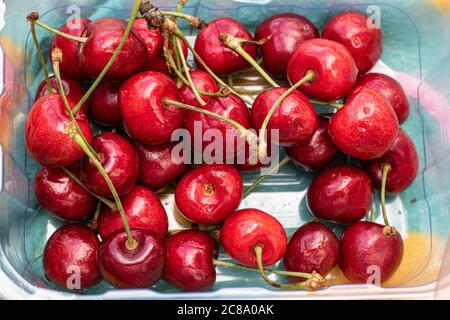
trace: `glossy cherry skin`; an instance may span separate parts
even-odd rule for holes
[[[73,128],[72,123],[61,97],[59,94],[49,94],[39,99],[32,107],[28,115],[25,128],[25,137],[27,150],[38,163],[44,166],[66,166],[74,163],[83,157],[84,152],[70,136],[67,131],[73,132]],[[92,138],[92,131],[86,113],[81,111],[76,114],[75,118],[83,134],[89,143]],[[73,109],[76,104],[68,97],[69,106]]]
[[[172,132],[183,126],[184,116],[183,110],[175,106],[166,106],[163,102],[164,98],[175,100],[179,100],[177,89],[175,82],[165,74],[150,71],[140,73],[135,75],[126,81],[122,86],[119,93],[119,103],[124,125],[127,131],[134,139],[143,144],[159,144],[171,141]]]
[[[157,28],[149,28],[148,23],[145,18],[139,18],[134,21],[133,28],[142,40],[146,47],[147,51],[146,66],[148,66],[153,63],[153,61],[161,57],[161,55],[163,48],[163,39],[160,30]],[[148,67],[144,69],[149,70]]]
[[[183,230],[167,238],[166,243],[166,262],[163,275],[164,280],[173,286],[185,291],[207,291],[215,284],[216,278],[216,271],[212,260],[218,258],[218,248],[215,240],[207,233],[195,230]]]
[[[139,288],[149,288],[159,281],[162,276],[164,268],[166,253],[164,241],[157,234],[152,231],[143,229],[132,229],[132,236],[137,242],[137,248],[131,251],[127,247],[127,236],[124,230],[117,230],[102,242],[98,254],[99,268],[105,280],[116,288],[128,289]]]
[[[326,39],[314,39],[303,42],[299,45],[292,55],[288,63],[288,68],[287,72],[289,81],[293,85],[306,76],[306,72],[310,70],[315,72],[315,79],[300,86],[299,90],[307,95],[321,100],[328,101],[337,100],[348,95],[356,83],[358,72],[355,62],[351,54],[342,44]]]
[[[79,50],[79,43],[77,42],[55,34],[52,40],[50,53],[55,48],[59,48],[62,52],[63,60],[60,64],[60,69],[62,76],[77,80],[83,80],[87,78],[86,74],[80,69]],[[91,23],[91,20],[84,18],[79,18],[70,20],[58,29],[61,31],[77,37],[81,36],[86,27]]]
[[[269,72],[272,76],[279,78],[285,78],[286,74],[288,62],[293,52],[299,44],[307,40],[320,37],[318,29],[307,19],[303,16],[291,13],[284,13],[271,16],[262,22],[256,29],[255,36],[255,40],[261,40],[271,36],[270,40],[260,47],[264,63],[264,69]]]
[[[152,191],[157,192],[164,190],[169,184],[184,174],[191,166],[183,161],[182,154],[178,155],[172,154],[174,148],[177,144],[176,142],[172,142],[156,145],[145,146],[136,142],[135,147],[138,155],[140,166],[139,181]]]
[[[80,224],[68,224],[56,230],[48,240],[45,246],[43,257],[43,264],[45,275],[49,280],[62,287],[70,289],[85,289],[91,287],[100,282],[102,278],[98,266],[97,255],[100,245],[100,243],[95,232],[87,226]],[[75,277],[79,274],[79,284]]]
[[[198,167],[185,174],[179,182],[175,192],[175,199],[178,210],[188,219],[199,224],[209,225],[220,224],[232,213],[236,210],[242,200],[243,184],[239,171],[231,165],[219,164],[205,165],[207,164]]]
[[[347,227],[342,236],[340,246],[340,254],[339,265],[345,276],[353,282],[364,283],[371,277],[376,276],[375,272],[379,270],[379,274],[381,283],[385,282],[395,272],[399,265],[403,256],[403,241],[401,236],[398,232],[390,236],[383,234],[383,230],[386,226],[371,222],[361,222],[363,221],[352,224]]]
[[[113,132],[106,132],[94,137],[91,144],[94,150],[99,154],[100,160],[106,172],[110,178],[118,194],[123,195],[129,192],[135,187],[139,173],[139,162],[137,154],[132,144],[125,138]],[[107,184],[95,165],[85,156],[82,161],[81,178],[85,185],[95,194],[107,197],[112,197],[112,194]]]
[[[215,81],[207,72],[200,70],[191,70],[190,75],[194,84],[196,88],[202,91],[210,93],[217,93],[220,89]],[[196,99],[194,94],[192,90],[187,85],[183,84],[179,89],[180,101],[186,104],[195,106],[200,108],[201,106],[197,99]],[[208,102],[213,98],[206,96],[201,96],[206,103]]]
[[[126,21],[116,18],[103,18],[92,22],[88,25],[82,35],[88,38],[86,42],[80,46],[79,58],[82,69],[88,76],[95,80],[109,61],[118,46],[126,28]],[[106,75],[105,79],[113,79],[117,80],[124,79],[142,70],[146,62],[147,50],[144,44],[138,35],[132,30],[129,35],[122,50]]]
[[[234,19],[223,17],[209,22],[207,27],[199,31],[195,44],[195,50],[211,70],[218,75],[239,71],[250,67],[250,64],[236,52],[225,45],[221,42],[220,37],[221,33],[228,33],[235,37],[251,41],[254,39],[249,32],[243,25]],[[251,57],[256,58],[256,46],[246,44],[241,46]],[[204,69],[202,65],[196,61],[196,64],[199,69]]]
[[[40,205],[51,214],[60,219],[70,221],[82,221],[88,219],[94,212],[97,202],[96,198],[85,189],[77,183],[60,168],[41,167],[37,172],[35,177],[34,184],[35,196]],[[78,176],[79,174],[79,169],[67,168]]]
[[[120,108],[118,100],[119,91],[121,87],[122,83],[119,81],[111,81],[105,80],[95,89],[90,97],[89,102],[89,109],[92,119],[99,123],[103,125],[112,126],[122,126],[122,116],[120,112]]]
[[[339,259],[339,240],[332,230],[326,226],[318,222],[310,222],[300,227],[294,234],[290,240],[284,258],[284,263],[287,271],[310,273],[316,272],[325,277],[338,263]],[[298,277],[290,277],[291,282],[303,282],[305,279]]]
[[[267,129],[269,138],[271,130],[279,130],[279,144],[285,146],[292,146],[306,141],[311,138],[314,133],[318,128],[318,117],[314,109],[306,96],[298,91],[294,91],[284,99],[273,114],[268,124]],[[255,129],[260,129],[266,116],[271,108],[278,98],[288,90],[287,88],[271,88],[258,95],[253,104],[251,112],[252,124]]]
[[[258,267],[257,259],[253,249],[257,246],[263,246],[262,258],[262,262],[265,267],[274,264],[282,258],[286,251],[287,247],[287,238],[286,233],[281,224],[278,220],[269,214],[257,209],[244,209],[235,212],[226,219],[221,230],[221,242],[225,251],[234,259],[245,266],[254,267]]]
[[[394,142],[399,130],[399,123],[396,115],[391,105],[379,92],[367,87],[357,87],[348,98],[346,104],[331,117],[328,130],[333,143],[342,151],[348,155],[360,159],[371,159],[380,157],[390,149]]]
[[[310,210],[317,218],[339,223],[348,223],[357,221],[365,217],[371,207],[373,199],[372,185],[369,177],[363,170],[345,165],[339,165],[323,172],[313,180],[308,189],[307,194],[307,203]]]
[[[391,193],[400,193],[407,189],[414,181],[417,175],[418,169],[418,155],[414,143],[408,135],[401,129],[390,150],[380,158],[361,162],[363,168],[369,175],[375,188],[379,190],[381,189],[382,176],[382,169],[384,164],[390,164],[391,168],[387,175],[386,186],[386,192]]]
[[[301,168],[307,171],[320,171],[332,164],[335,159],[339,156],[339,151],[332,142],[328,132],[329,119],[323,117],[319,117],[319,125],[313,136],[306,141],[300,144],[286,148],[287,153],[294,163]]]
[[[404,91],[399,82],[392,78],[386,75],[377,73],[369,73],[360,78],[357,84],[359,86],[366,86],[375,90],[381,93],[390,103],[394,110],[396,114],[400,124],[404,122],[408,118],[410,111],[410,106],[406,95]]]
[[[354,58],[360,73],[365,73],[371,69],[377,62],[380,59],[383,49],[381,28],[375,25],[371,29],[369,26],[369,17],[364,14],[356,12],[344,12],[333,17],[324,28],[322,36],[324,38],[336,41],[344,45],[351,53]]]

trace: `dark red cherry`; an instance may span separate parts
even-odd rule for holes
[[[366,86],[375,90],[381,93],[390,103],[394,110],[396,114],[400,124],[404,122],[408,118],[410,111],[410,106],[406,95],[401,86],[399,82],[392,78],[386,75],[377,73],[369,73],[360,78],[357,84],[359,86]]]
[[[115,287],[124,289],[141,288],[149,288],[159,281],[162,276],[165,262],[166,251],[164,241],[157,234],[152,231],[143,229],[132,229],[132,236],[137,242],[137,247],[131,250],[127,247],[127,236],[125,231],[117,230],[105,239],[101,244],[98,254],[99,266],[101,273],[106,281]]]
[[[323,38],[336,41],[344,45],[351,53],[354,58],[360,73],[365,73],[371,69],[377,62],[380,59],[383,49],[381,28],[374,23],[367,15],[357,12],[345,12],[335,16],[328,22],[323,31]]]
[[[168,230],[168,218],[165,210],[158,196],[151,191],[143,187],[138,186],[121,198],[122,203],[130,228],[139,228],[153,231],[162,238],[165,238]],[[97,229],[102,239],[105,239],[116,230],[123,229],[123,224],[119,213],[117,210],[113,211],[109,208],[103,205],[97,220]]]
[[[343,152],[353,157],[360,159],[371,159],[380,157],[390,149],[394,142],[399,130],[399,123],[396,115],[391,105],[379,92],[367,87],[357,87],[348,98],[346,104],[332,116],[329,125],[329,134],[334,144]]]
[[[290,58],[288,65],[288,79],[292,85],[305,77],[306,73],[310,70],[315,72],[315,79],[300,86],[299,90],[309,96],[326,101],[338,100],[348,95],[356,83],[358,72],[355,62],[350,52],[342,44],[326,39],[313,39],[304,42],[299,45]]]
[[[231,165],[214,164],[212,165],[202,165],[192,170],[183,176],[177,186],[175,193],[175,199],[178,210],[188,219],[199,224],[212,225],[222,223],[229,215],[235,211],[241,202],[243,189],[243,183],[238,170]]]
[[[139,35],[146,47],[147,51],[146,66],[145,70],[149,70],[147,67],[152,64],[155,60],[160,58],[163,48],[163,39],[160,30],[157,28],[149,28],[148,23],[145,18],[139,18],[134,21],[133,28],[138,35]]]
[[[118,100],[119,91],[122,83],[117,81],[111,81],[105,80],[95,89],[90,97],[89,102],[90,107],[89,108],[90,114],[93,120],[103,125],[116,126],[122,126],[122,117],[120,112],[120,108]]]
[[[102,278],[98,267],[97,254],[100,246],[100,242],[93,230],[86,226],[81,224],[68,224],[55,231],[46,243],[43,256],[43,264],[45,275],[49,280],[62,287],[69,289],[85,289],[91,287],[100,282]]]
[[[32,107],[28,115],[26,123],[25,132],[26,146],[28,151],[37,162],[44,166],[66,166],[74,163],[82,158],[84,154],[83,150],[76,143],[69,134],[74,132],[74,127],[62,100],[60,94],[49,94],[39,99]],[[76,120],[81,130],[89,143],[92,138],[92,131],[86,113],[81,111],[76,114]],[[69,106],[73,109],[76,104],[68,97]]]
[[[265,70],[269,72],[273,76],[279,78],[285,78],[286,74],[288,62],[293,52],[299,44],[307,40],[320,37],[319,31],[309,20],[302,16],[292,13],[284,13],[271,16],[262,22],[256,29],[255,36],[255,40],[261,40],[271,36],[270,40],[260,47],[263,58]]]
[[[310,210],[317,218],[339,223],[348,223],[357,221],[365,217],[371,207],[373,199],[372,185],[369,177],[363,170],[345,165],[339,165],[323,172],[312,181],[307,192],[307,203]]]
[[[342,236],[340,246],[340,254],[339,265],[345,276],[353,282],[364,283],[370,279],[374,280],[378,280],[382,283],[389,279],[397,269],[401,261],[403,254],[403,241],[401,236],[397,231],[393,234],[386,231],[388,227],[372,222],[357,222],[347,227]]]
[[[362,167],[369,175],[375,188],[380,190],[381,188],[383,165],[388,163],[391,167],[388,173],[386,183],[386,191],[389,193],[400,193],[407,189],[413,182],[417,176],[418,168],[418,155],[414,143],[408,135],[401,129],[390,150],[380,158],[366,161],[362,161]]]
[[[218,248],[215,240],[207,233],[195,230],[184,230],[168,237],[166,241],[166,262],[163,275],[163,279],[170,284],[184,291],[207,291],[215,284],[216,278],[216,271],[212,260],[218,258]]]
[[[338,263],[339,259],[339,240],[332,230],[326,226],[318,222],[310,222],[300,227],[294,234],[290,240],[284,258],[284,262],[286,270],[290,271],[308,273],[316,272],[325,277]],[[290,277],[291,282],[301,282],[306,279],[296,277]]]
[[[222,33],[228,33],[235,37],[251,41],[254,39],[249,32],[243,25],[234,19],[223,17],[209,22],[207,27],[199,31],[195,44],[195,49],[198,54],[212,71],[219,75],[239,71],[250,67],[250,64],[236,52],[225,45],[221,42],[220,37]],[[251,57],[256,58],[256,46],[252,45],[243,45],[243,48]],[[204,69],[202,65],[196,61],[196,64],[199,69]]]
[[[258,265],[254,249],[257,245],[263,247],[262,258],[262,262],[264,266],[272,265],[281,259],[285,253],[287,248],[287,240],[286,233],[281,224],[278,220],[269,214],[257,209],[244,209],[235,212],[226,219],[221,230],[221,242],[228,255],[240,263],[250,267],[257,267]]]
[[[139,172],[139,163],[137,154],[132,144],[125,138],[116,133],[110,132],[106,132],[94,137],[91,144],[93,148],[99,156],[99,159],[110,178],[118,194],[123,195],[129,192],[135,187]],[[87,156],[83,158],[81,172],[81,178],[85,185],[94,193],[102,196],[111,197],[112,194],[107,184],[95,165]]]
[[[200,70],[191,70],[190,75],[194,84],[196,88],[202,91],[210,93],[217,93],[220,89],[215,81],[207,72]],[[201,107],[192,90],[187,85],[183,84],[179,90],[180,99],[184,104],[192,105],[197,107]],[[212,99],[207,96],[201,96],[203,100],[207,103]]]
[[[329,119],[323,117],[319,117],[319,127],[310,139],[300,144],[286,148],[287,153],[293,162],[298,166],[307,171],[320,171],[332,164],[335,159],[339,156],[339,151],[332,142],[328,132]]]
[[[95,79],[99,75],[111,58],[119,44],[127,25],[126,21],[116,18],[103,18],[92,22],[88,25],[82,35],[88,38],[86,42],[80,46],[79,56],[82,69],[88,76]],[[138,35],[132,30],[127,39],[124,46],[105,78],[110,79],[124,79],[142,70],[146,62],[147,50],[144,44]]]
[[[178,100],[178,91],[175,82],[169,77],[163,73],[149,71],[140,73],[135,75],[126,81],[122,86],[119,93],[119,103],[124,125],[128,133],[137,141],[144,144],[159,144],[170,141],[173,131],[182,127],[184,120],[184,115],[183,110],[175,106],[166,106],[163,101],[165,97],[172,100]]]

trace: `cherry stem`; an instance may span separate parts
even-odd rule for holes
[[[182,70],[182,67],[181,56],[185,57],[184,56],[182,50],[183,49],[178,49],[178,44],[179,42],[177,37],[173,35],[172,38],[172,52],[174,53],[175,57],[176,66],[177,70]],[[189,69],[188,65],[185,70]],[[169,51],[169,56],[171,56],[170,53]]]
[[[208,26],[208,25],[205,21],[198,17],[179,12],[180,11],[161,11],[161,14],[179,18],[189,21],[190,26],[191,26],[198,29],[202,29]]]
[[[46,30],[53,33],[63,37],[67,39],[75,41],[80,43],[84,43],[86,42],[88,38],[86,37],[80,37],[71,35],[63,32],[48,25],[43,23],[38,20],[35,20],[31,22]]]
[[[345,105],[335,102],[326,102],[313,99],[309,99],[311,103],[321,105],[327,106],[334,109],[338,110],[342,108]]]
[[[32,37],[36,48],[37,49],[38,57],[44,73],[47,89],[47,93],[54,93],[54,91],[51,84],[49,75],[43,52],[36,34],[35,22],[34,21],[30,21],[30,25]]]
[[[180,12],[186,4],[187,4],[188,0],[179,0],[176,8],[176,12]]]
[[[285,165],[290,162],[290,160],[289,156],[287,156],[273,168],[265,175],[261,176],[255,181],[254,181],[252,185],[245,189],[243,196],[243,198],[245,198],[260,184],[266,180],[270,177],[281,168]]]
[[[391,169],[391,165],[386,163],[382,165],[382,173],[381,192],[381,204],[383,217],[385,225],[388,227],[390,226],[388,219],[386,210],[385,205],[386,184],[388,174]]]
[[[100,214],[102,202],[100,200],[97,204],[94,214],[94,216],[90,222],[88,224],[93,230],[97,230],[98,226],[97,222]]]

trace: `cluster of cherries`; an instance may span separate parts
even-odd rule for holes
[[[382,51],[381,30],[368,24],[368,16],[354,12],[341,13],[329,21],[321,34],[307,18],[294,14],[275,15],[260,23],[254,38],[239,22],[229,18],[220,18],[208,23],[180,11],[186,1],[180,1],[176,11],[161,12],[147,1],[137,0],[129,21],[113,18],[72,20],[56,30],[40,22],[36,13],[28,16],[37,47],[41,51],[34,30],[35,24],[54,32],[51,57],[54,74],[41,83],[26,123],[26,145],[30,154],[42,166],[36,174],[35,197],[43,208],[60,219],[71,222],[57,230],[47,242],[43,257],[45,275],[56,284],[66,288],[76,269],[80,277],[79,289],[89,288],[104,279],[116,288],[149,288],[162,278],[171,285],[186,291],[208,290],[215,284],[217,265],[258,270],[266,282],[278,288],[295,289],[316,289],[322,286],[327,273],[338,264],[349,280],[364,283],[370,276],[369,267],[378,266],[382,283],[393,274],[402,259],[403,243],[400,234],[388,223],[384,205],[384,193],[402,193],[413,181],[417,173],[418,159],[413,142],[399,126],[409,115],[409,103],[398,81],[382,74],[367,73],[379,59]],[[193,167],[174,158],[171,136],[176,129],[185,128],[194,134],[194,124],[202,123],[202,129],[233,130],[237,133],[233,145],[243,138],[247,146],[256,140],[259,154],[268,154],[267,142],[273,129],[279,130],[279,145],[284,146],[290,159],[302,169],[321,173],[312,182],[307,193],[308,208],[319,219],[348,225],[340,239],[326,226],[315,220],[302,226],[289,239],[281,223],[271,215],[254,208],[237,210],[243,197],[243,183],[239,171],[257,171],[264,165],[248,156],[245,164],[204,164]],[[207,229],[212,228],[224,249],[238,264],[219,260],[216,240],[210,233],[196,229],[168,232],[168,215],[156,194],[181,177],[175,189],[176,208],[185,218]],[[242,71],[254,67],[274,87],[258,94],[250,110],[247,105],[248,96],[244,97],[222,77]],[[362,220],[372,208],[375,188],[381,190],[384,225]],[[200,29],[194,48],[187,42],[177,23],[179,19],[185,19]],[[361,168],[334,164],[340,152],[360,160]],[[339,110],[327,116],[318,116],[312,104],[323,104]],[[94,136],[89,119],[114,129]],[[289,276],[290,283],[279,283],[268,277],[269,272]],[[264,269],[283,259],[287,271]],[[194,55],[197,69],[191,69],[186,60],[189,49]],[[287,78],[292,86],[282,88],[274,79],[281,81]],[[80,83],[95,80],[85,94]],[[211,142],[203,141],[195,146],[203,151]],[[259,46],[264,68],[256,60]],[[252,128],[261,134],[258,140],[250,133]],[[45,60],[41,55],[40,59],[47,75]],[[235,150],[231,157],[237,157],[239,151]],[[136,18],[139,9],[142,18]]]

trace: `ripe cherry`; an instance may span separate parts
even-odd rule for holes
[[[161,56],[163,48],[163,39],[160,30],[157,28],[149,28],[148,23],[145,18],[139,18],[134,21],[133,28],[142,40],[146,47],[147,51],[146,65],[145,70],[152,70],[147,67],[154,63],[154,60],[159,59]]]
[[[217,93],[220,89],[215,81],[207,72],[200,70],[191,70],[190,75],[195,86],[199,90],[209,93]],[[179,88],[179,93],[181,102],[198,107],[202,107],[196,98],[191,88],[184,84]],[[202,99],[207,103],[212,99],[210,97],[202,95]]]
[[[111,81],[105,80],[94,90],[90,97],[89,102],[89,110],[93,120],[103,125],[114,126],[122,126],[122,117],[120,112],[120,108],[118,100],[119,91],[122,83],[118,81]]]

